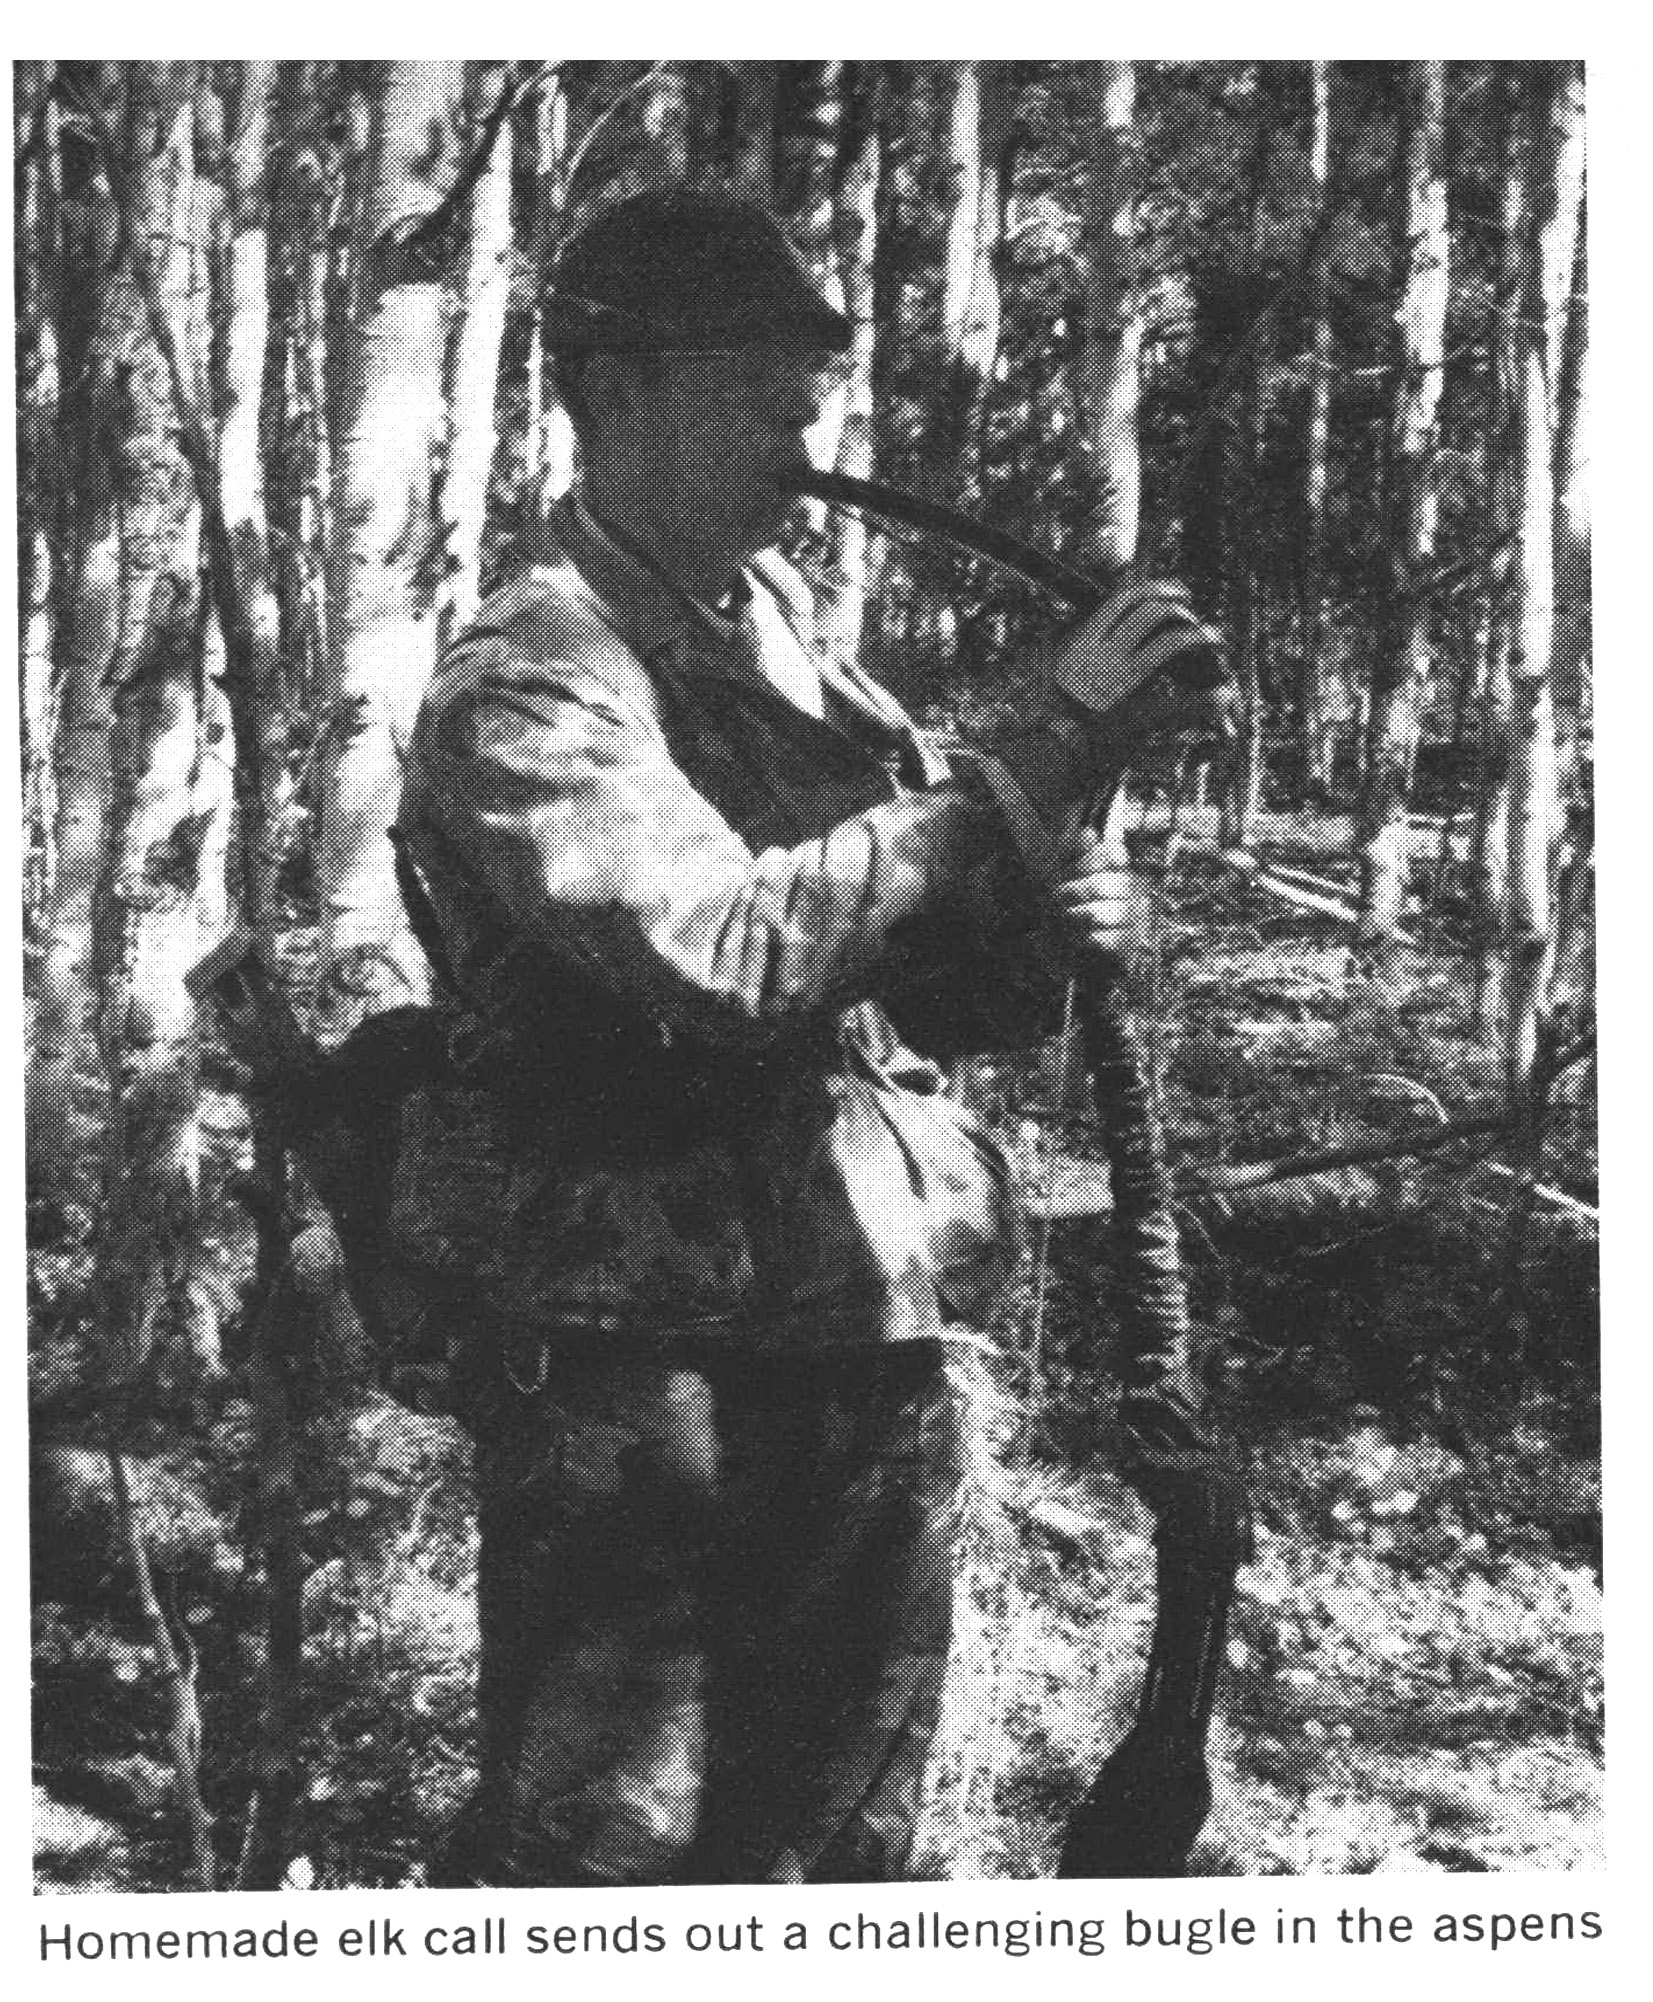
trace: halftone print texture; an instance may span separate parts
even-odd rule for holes
[[[1586,187],[1582,64],[1334,62],[23,62],[14,84],[36,1865],[40,1891],[714,1884],[1599,1867],[1602,1724]]]

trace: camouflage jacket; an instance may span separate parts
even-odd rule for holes
[[[454,987],[453,1079],[407,1102],[391,1217],[401,1256],[459,1293],[504,1340],[544,1342],[576,1330],[815,1346],[932,1336],[978,1314],[1013,1254],[1012,1205],[1002,1158],[945,1091],[936,1058],[1045,1033],[1056,979],[1043,958],[1031,886],[996,804],[924,740],[897,704],[855,668],[819,657],[803,585],[777,558],[753,565],[738,633],[592,537],[565,506],[550,543],[491,595],[439,664],[413,735],[399,820]],[[826,712],[818,719],[781,692],[764,665],[770,647],[816,651]]]

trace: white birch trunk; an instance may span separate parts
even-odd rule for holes
[[[1550,959],[1554,934],[1551,877],[1559,820],[1554,705],[1551,672],[1555,614],[1555,401],[1550,359],[1562,351],[1554,319],[1564,316],[1565,287],[1557,281],[1557,209],[1577,202],[1577,184],[1571,179],[1579,104],[1571,87],[1571,64],[1533,64],[1525,75],[1531,170],[1525,229],[1526,281],[1516,343],[1519,371],[1517,390],[1516,646],[1511,661],[1512,709],[1507,935],[1509,959],[1505,1063],[1511,1108],[1519,1116],[1529,1107],[1534,1067],[1546,1024]]]
[[[1358,839],[1361,874],[1361,929],[1370,942],[1392,938],[1403,914],[1408,864],[1406,808],[1422,698],[1433,661],[1433,606],[1427,583],[1435,554],[1439,505],[1437,456],[1449,271],[1446,183],[1444,173],[1444,63],[1425,60],[1408,65],[1397,235],[1396,390],[1391,432],[1391,574],[1388,609],[1375,668],[1366,780]]]
[[[431,581],[432,485],[444,419],[443,380],[448,301],[435,254],[402,249],[411,231],[438,206],[455,170],[456,120],[464,81],[461,63],[388,63],[372,106],[357,245],[357,304],[345,360],[334,471],[328,669],[322,693],[328,748],[324,761],[317,869],[323,908],[322,975],[326,990],[343,1001],[345,1018],[423,993],[424,968],[402,912],[388,836],[400,793],[403,752],[435,655],[436,622]]]
[[[1108,61],[1098,64],[1098,138],[1087,189],[1086,234],[1091,256],[1087,299],[1087,342],[1080,370],[1080,399],[1088,444],[1097,466],[1100,506],[1087,538],[1089,555],[1104,570],[1121,569],[1135,560],[1140,523],[1141,471],[1139,432],[1141,322],[1136,290],[1135,219],[1139,159],[1135,123],[1135,69],[1131,62]]]
[[[65,366],[82,389],[59,413],[58,440],[66,485],[63,617],[56,639],[60,688],[52,743],[50,872],[29,1059],[27,1157],[31,1192],[58,1203],[80,1183],[87,1143],[98,1131],[93,920],[96,889],[107,846],[110,816],[112,707],[109,673],[117,628],[120,563],[112,473],[106,449],[116,427],[116,365],[130,316],[130,294],[110,276],[118,232],[112,199],[83,136],[64,154],[66,213],[79,216],[72,255],[76,266],[99,275],[92,287],[65,288],[59,302]]]
[[[100,1040],[112,1099],[97,1277],[103,1364],[117,1390],[130,1385],[165,1354],[175,1369],[194,1346],[193,1367],[216,1364],[216,1328],[195,1282],[199,1150],[195,1011],[182,977],[210,943],[202,918],[217,900],[201,884],[215,817],[225,803],[220,771],[209,757],[200,697],[199,506],[179,441],[179,419],[168,369],[129,269],[118,283],[127,308],[114,453],[120,536],[119,613],[110,677],[115,686],[111,821],[95,916]],[[206,346],[194,165],[195,65],[133,65],[128,69],[130,228],[151,263],[158,302],[186,357],[200,357]]]
[[[567,206],[568,98],[560,77],[553,76],[540,88],[535,107],[535,209],[530,281],[534,289],[527,358],[527,419],[525,429],[525,477],[535,513],[544,520],[555,500],[573,484],[576,467],[576,441],[569,415],[549,388],[544,296]]]
[[[495,134],[490,157],[467,202],[467,248],[453,358],[447,448],[438,495],[438,516],[445,552],[445,570],[439,602],[439,645],[473,617],[480,594],[481,556],[496,438],[495,414],[501,350],[510,288],[513,247],[511,220],[512,140],[509,119]],[[507,82],[503,62],[470,65],[471,126],[473,133]]]
[[[853,343],[839,431],[836,465],[839,472],[866,479],[874,474],[874,368],[877,342],[874,303],[882,108],[881,79],[875,74],[868,78],[855,114],[854,145],[841,179],[836,236],[845,310],[853,322]],[[819,606],[820,637],[840,658],[855,659],[859,654],[870,585],[870,540],[866,525],[857,515],[840,512],[831,518],[830,584]]]
[[[1488,531],[1493,546],[1488,565],[1486,651],[1481,698],[1482,765],[1471,861],[1471,893],[1478,941],[1474,1014],[1478,1033],[1491,1041],[1501,1037],[1504,1027],[1511,764],[1511,665],[1516,623],[1515,544],[1517,521],[1519,322],[1524,291],[1526,214],[1529,186],[1528,133],[1520,98],[1520,65],[1503,65],[1500,144],[1498,261],[1491,342],[1491,375],[1487,472]]]
[[[1309,392],[1305,449],[1305,512],[1303,592],[1303,656],[1300,729],[1305,789],[1311,799],[1326,800],[1333,779],[1327,605],[1327,532],[1332,384],[1332,350],[1330,308],[1330,232],[1324,230],[1324,210],[1328,197],[1331,131],[1332,64],[1316,60],[1310,64],[1312,103],[1309,166],[1313,205],[1308,227],[1322,229],[1326,239],[1314,255],[1310,278],[1309,318],[1310,324]]]

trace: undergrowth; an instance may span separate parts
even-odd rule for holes
[[[1593,1111],[1584,1071],[1567,1080],[1531,1198],[1505,1164],[1470,1147],[1217,1199],[1185,1182],[1184,1241],[1212,1396],[1251,1457],[1257,1551],[1241,1574],[1211,1752],[1217,1799],[1193,1867],[1214,1874],[1579,1867],[1599,1861],[1603,1721]],[[1065,1818],[1133,1711],[1152,1614],[1150,1520],[1111,1471],[1107,1224],[1080,1220],[1057,1227],[1039,1289],[1030,1271],[1004,1310],[972,1507],[960,1547],[954,1652],[915,1870],[928,1877],[1038,1876],[1051,1870]],[[310,1416],[304,1468],[307,1644],[303,1791],[293,1826],[295,1886],[410,1882],[464,1795],[473,1771],[474,1538],[466,1446],[451,1423],[414,1416],[364,1388],[357,1361],[341,1350]],[[1314,924],[1278,924],[1206,882],[1168,925],[1162,964],[1172,1150],[1184,1165],[1251,1162],[1368,1141],[1494,1103],[1496,1065],[1468,1035],[1463,960],[1447,952],[1374,971]],[[107,1477],[83,1400],[85,1243],[62,1227],[30,1265],[36,1374],[36,1821],[41,1884],[57,1889],[160,1888],[179,1880],[154,1671],[109,1546]],[[140,1505],[172,1612],[198,1652],[209,1796],[227,1853],[247,1806],[260,1648],[248,1492],[249,1414],[230,1371],[165,1414],[136,1473]],[[1058,1164],[1095,1152],[1083,1106],[1055,1103],[1049,1062],[979,1065],[972,1085],[1038,1189]],[[225,1267],[246,1252],[225,1224]]]

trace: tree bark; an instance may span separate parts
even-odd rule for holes
[[[50,868],[45,897],[44,949],[38,970],[29,1073],[27,1153],[30,1193],[58,1205],[80,1183],[85,1140],[98,1130],[88,1102],[96,1060],[92,1034],[96,1002],[93,962],[93,905],[106,847],[110,809],[112,708],[108,670],[115,643],[120,565],[113,478],[106,444],[115,431],[117,367],[132,302],[110,273],[117,233],[113,200],[88,136],[72,127],[61,132],[63,200],[56,286],[62,384],[55,434],[64,487],[58,517],[63,548],[56,638],[61,682],[52,742]],[[106,87],[97,65],[79,65],[69,80],[76,91],[98,93]]]
[[[847,305],[839,250],[838,201],[849,66],[839,61],[784,65],[778,133],[778,160],[782,212],[790,217],[790,234],[818,290],[840,311]],[[814,448],[822,462],[836,465],[846,410],[846,393],[834,395],[815,433]],[[827,517],[816,503],[809,503],[806,510],[816,534],[827,538]]]
[[[226,690],[233,715],[241,858],[241,918],[258,942],[265,966],[275,966],[284,940],[277,887],[291,832],[290,726],[271,561],[260,433],[270,341],[271,265],[269,219],[270,140],[276,104],[276,65],[251,62],[236,65],[226,166],[229,236],[225,275],[224,382],[219,416],[216,488],[203,481],[202,504],[221,516],[208,533],[222,532],[213,584],[224,641]],[[302,1565],[297,1523],[280,1502],[294,1490],[298,1457],[298,1402],[286,1371],[277,1283],[289,1240],[286,1156],[265,1108],[255,1101],[253,1111],[256,1254],[247,1359],[253,1394],[254,1476],[264,1579],[265,1642],[259,1727],[248,1761],[254,1783],[236,1888],[277,1888],[286,1862],[286,1823],[300,1785],[298,1700],[302,1668]]]
[[[323,908],[322,979],[345,1027],[363,1014],[422,993],[425,973],[401,909],[388,838],[400,787],[400,755],[434,660],[436,629],[431,570],[433,472],[442,434],[446,311],[440,246],[418,237],[418,224],[438,209],[454,175],[463,64],[394,61],[384,66],[372,101],[355,248],[356,305],[345,358],[333,485],[330,651],[322,704],[326,731],[317,869]]]
[[[1531,176],[1524,228],[1525,282],[1517,332],[1515,646],[1511,661],[1512,709],[1507,935],[1509,959],[1505,1065],[1512,1111],[1518,1117],[1528,1111],[1535,1066],[1547,1020],[1548,974],[1553,935],[1551,871],[1559,820],[1551,656],[1555,613],[1555,447],[1551,357],[1560,355],[1564,289],[1556,280],[1557,211],[1576,199],[1576,186],[1568,186],[1580,108],[1568,64],[1548,62],[1525,66],[1524,86]]]
[[[1406,808],[1423,696],[1433,660],[1433,605],[1430,585],[1439,509],[1438,482],[1439,418],[1449,277],[1449,247],[1444,169],[1444,63],[1424,60],[1407,65],[1396,238],[1397,324],[1395,395],[1390,437],[1390,580],[1374,678],[1365,789],[1358,838],[1364,935],[1374,943],[1392,937],[1400,922],[1406,893],[1408,861]]]
[[[133,244],[117,281],[125,309],[113,451],[120,540],[118,624],[109,674],[115,690],[111,819],[95,918],[100,1041],[112,1095],[98,1279],[103,1356],[113,1383],[124,1384],[150,1369],[192,1329],[199,1137],[194,1009],[182,977],[203,951],[201,861],[216,800],[208,795],[200,682],[203,612],[199,589],[199,508],[183,453],[169,367],[154,332],[131,259],[147,256],[156,299],[193,364],[204,351],[193,141],[197,65],[134,64],[128,67],[124,223]]]
[[[792,219],[792,235],[816,285],[835,306],[843,307],[843,290],[839,271],[834,197],[844,116],[845,63],[835,62],[786,64],[783,81],[785,105],[780,138],[781,206]]]
[[[201,685],[205,628],[199,590],[199,506],[183,449],[175,370],[199,409],[208,394],[202,275],[206,262],[194,155],[200,64],[126,64],[126,113],[119,132],[98,103],[83,107],[98,128],[104,165],[120,206],[120,261],[109,278],[111,355],[117,386],[110,439],[119,541],[118,614],[109,676],[114,688],[109,828],[93,914],[99,1040],[110,1096],[95,1277],[98,1352],[112,1479],[133,1579],[167,1702],[176,1796],[186,1824],[193,1887],[213,1889],[216,1864],[198,1778],[201,1742],[192,1650],[156,1594],[144,1539],[126,1490],[123,1445],[149,1388],[162,1373],[186,1382],[217,1363],[217,1329],[200,1282],[198,1078],[193,1006],[182,978],[204,946],[202,866],[214,813],[226,810],[206,771]]]
[[[1001,313],[998,261],[1002,244],[1005,195],[1003,176],[1011,113],[1011,77],[1005,63],[953,64],[954,84],[948,115],[947,161],[947,212],[942,301],[942,420],[938,428],[937,455],[940,478],[949,497],[966,507],[980,504],[984,480],[982,425],[999,352]]]
[[[879,65],[857,65],[844,130],[845,154],[836,206],[836,244],[845,310],[854,325],[849,378],[844,394],[836,461],[837,471],[866,479],[874,473],[874,371],[876,352],[875,278],[884,85]],[[820,638],[840,659],[859,657],[870,584],[870,536],[860,515],[840,510],[830,517],[829,583],[818,604]]]
[[[1332,381],[1332,334],[1330,312],[1331,245],[1325,218],[1329,179],[1333,66],[1324,60],[1310,63],[1312,101],[1309,164],[1313,204],[1307,226],[1323,237],[1312,258],[1309,282],[1309,391],[1305,447],[1305,499],[1302,637],[1303,652],[1300,700],[1301,752],[1305,793],[1310,801],[1325,805],[1331,794],[1333,746],[1327,649],[1330,641],[1327,598],[1328,509]]]
[[[277,65],[273,114],[276,138],[271,166],[277,177],[269,204],[271,254],[270,307],[276,335],[273,454],[267,470],[265,504],[271,530],[272,581],[278,620],[278,654],[293,714],[311,719],[318,714],[327,653],[326,552],[330,513],[331,451],[329,433],[328,345],[330,264],[328,210],[334,176],[321,137],[324,121],[318,64],[285,61]]]
[[[495,416],[501,351],[510,287],[513,246],[511,218],[512,138],[509,119],[496,132],[488,161],[467,202],[467,249],[452,364],[447,449],[439,490],[438,513],[445,551],[445,572],[439,602],[439,645],[473,616],[480,596],[481,556],[496,438]],[[473,133],[508,82],[504,63],[469,64],[470,122]]]
[[[1097,64],[1097,138],[1086,189],[1085,232],[1091,259],[1086,300],[1086,343],[1079,373],[1081,411],[1097,479],[1097,508],[1085,538],[1087,555],[1102,569],[1120,569],[1134,562],[1140,528],[1141,470],[1138,418],[1140,387],[1141,321],[1137,292],[1135,219],[1140,160],[1135,124],[1135,66],[1131,62],[1107,61]]]
[[[1490,1040],[1501,1036],[1504,1020],[1512,728],[1511,659],[1515,642],[1515,543],[1517,512],[1519,329],[1525,263],[1524,234],[1529,182],[1528,133],[1522,110],[1520,65],[1501,66],[1498,264],[1492,318],[1486,484],[1490,555],[1488,560],[1486,646],[1481,695],[1479,792],[1471,855],[1471,895],[1477,944],[1474,1015],[1478,1033]]]
[[[1268,381],[1273,362],[1275,315],[1263,302],[1265,295],[1263,234],[1265,201],[1272,148],[1272,108],[1265,103],[1260,109],[1250,172],[1249,207],[1245,242],[1243,299],[1250,336],[1227,494],[1233,522],[1228,541],[1230,572],[1228,590],[1233,669],[1239,698],[1238,730],[1222,815],[1222,839],[1231,846],[1249,846],[1262,801],[1265,760],[1262,661],[1264,634],[1258,516],[1263,501],[1262,470],[1266,437]]]
[[[561,233],[568,200],[568,95],[560,75],[552,75],[539,87],[534,106],[534,217],[529,279],[533,289],[528,347],[527,378],[528,403],[525,436],[525,476],[533,512],[545,520],[554,501],[572,484],[575,472],[575,439],[569,415],[551,391],[545,333],[545,288]]]
[[[1557,307],[1557,317],[1566,319],[1566,336],[1556,388],[1555,450],[1556,514],[1556,613],[1553,672],[1558,728],[1558,780],[1563,800],[1579,811],[1587,810],[1589,781],[1585,763],[1591,696],[1589,673],[1592,621],[1589,402],[1590,352],[1586,216],[1581,189],[1570,302]]]
[[[224,634],[227,658],[226,685],[235,728],[241,832],[242,913],[273,965],[278,931],[277,886],[290,835],[292,789],[289,765],[289,702],[280,649],[280,621],[272,574],[261,430],[270,339],[271,267],[269,215],[270,134],[276,83],[275,63],[238,63],[226,161],[229,236],[225,274],[223,397],[218,430],[218,500],[233,553],[238,615]]]
[[[31,935],[37,933],[51,892],[56,620],[58,601],[57,552],[62,497],[56,441],[59,413],[58,335],[52,252],[58,226],[58,115],[54,92],[54,64],[35,62],[17,64],[15,97],[17,194],[16,323],[18,406],[18,548],[21,748],[23,756],[24,920]]]

